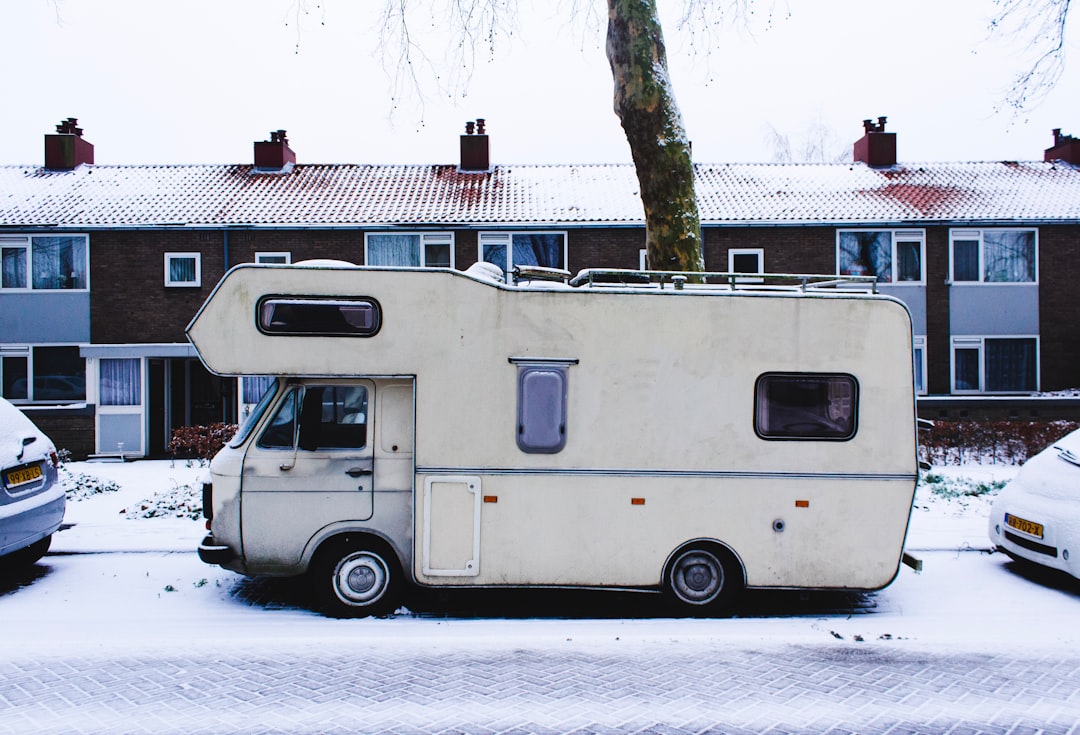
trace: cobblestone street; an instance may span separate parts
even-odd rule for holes
[[[185,655],[81,655],[77,657],[6,660],[0,663],[0,732],[22,735],[33,733],[483,733],[985,733],[1080,733],[1080,661],[1072,651],[1066,658],[914,654],[870,646],[768,646],[758,650],[697,650],[675,641],[663,648],[629,646],[625,655],[518,650],[437,655],[380,651],[324,641],[262,655],[256,650],[201,651]]]

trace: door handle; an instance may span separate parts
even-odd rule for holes
[[[345,471],[347,475],[354,478],[362,476],[371,475],[373,470],[369,468],[353,467]]]

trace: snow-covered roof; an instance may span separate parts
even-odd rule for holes
[[[463,172],[453,165],[290,164],[284,171],[265,171],[249,165],[82,165],[70,171],[47,170],[39,166],[0,165],[0,227],[55,226],[69,228],[151,227],[167,225],[202,226],[304,226],[457,225],[642,225],[644,217],[634,168],[628,164],[556,165],[502,165],[485,172]],[[1080,167],[1058,162],[909,163],[878,169],[859,163],[823,164],[696,164],[697,188],[702,224],[840,224],[966,222],[1080,222]]]

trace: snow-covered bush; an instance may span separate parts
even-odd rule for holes
[[[197,520],[202,517],[202,508],[201,487],[200,483],[190,483],[182,485],[174,481],[171,489],[157,493],[149,499],[145,499],[120,511],[127,519],[156,518],[164,517]]]

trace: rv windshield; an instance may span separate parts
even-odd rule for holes
[[[259,401],[242,424],[228,445],[234,447],[238,447],[245,441],[276,394],[278,386],[278,382],[276,380],[267,387]]]

